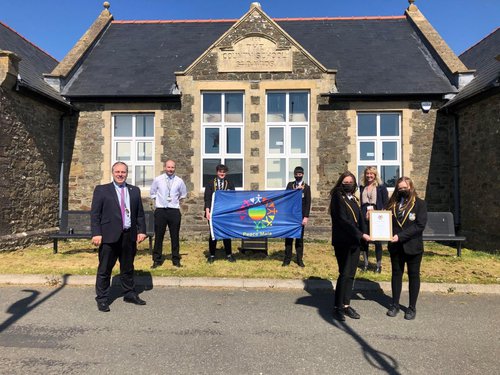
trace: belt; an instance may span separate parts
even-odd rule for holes
[[[155,209],[170,210],[179,210],[179,208],[163,207],[158,207]]]
[[[121,231],[124,233],[126,233],[130,232],[131,229],[129,228],[125,228]]]

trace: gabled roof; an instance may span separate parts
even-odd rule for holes
[[[337,86],[339,94],[352,95],[442,94],[456,91],[405,17],[363,18],[283,19],[274,20],[308,52],[326,68],[337,70]],[[175,72],[184,70],[238,20],[216,21],[137,21],[125,22],[113,21],[66,83],[62,94],[70,97],[115,96],[160,96],[171,95],[171,89],[175,81]]]
[[[462,61],[470,68],[476,70],[475,77],[472,81],[459,92],[460,93],[447,103],[446,107],[454,106],[478,95],[483,94],[494,89],[498,93],[500,86],[500,28],[498,28],[486,37],[459,56]]]
[[[500,28],[498,28],[461,54],[459,57],[468,68],[478,71],[482,70],[485,66],[490,64],[491,60],[500,54]]]
[[[339,94],[365,94],[369,95],[386,94],[438,94],[456,91],[408,22],[405,17],[388,17],[384,18],[365,18],[283,21],[278,23],[310,53],[328,68],[337,70],[336,80]]]
[[[58,64],[57,60],[52,57],[42,50],[24,38],[8,26],[0,22],[0,49],[13,52],[22,59],[19,63],[19,74],[21,79],[18,83],[22,86],[32,91],[56,101],[60,103],[68,104],[61,95],[44,81],[43,74],[51,71]]]

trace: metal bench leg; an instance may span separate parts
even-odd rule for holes
[[[461,243],[462,242],[458,241],[457,252],[457,256],[460,257],[461,257]]]
[[[152,255],[153,241],[152,237],[150,235],[149,240],[149,249],[150,255]]]
[[[54,239],[53,246],[53,254],[57,254],[58,250],[58,239]]]

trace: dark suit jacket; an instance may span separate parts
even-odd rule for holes
[[[204,197],[204,209],[208,208],[211,209],[212,200],[212,196],[215,191],[220,189],[216,186],[216,179],[212,179],[206,186],[205,188]],[[224,188],[221,190],[235,190],[235,186],[234,185],[230,180],[226,179],[224,179]]]
[[[376,210],[384,210],[387,204],[389,199],[388,196],[388,192],[386,186],[382,184],[383,185],[379,185],[376,187],[377,197],[375,207]],[[367,204],[362,204],[361,207],[364,217],[366,217],[367,208]],[[362,197],[363,192],[365,188],[364,186],[360,186],[360,197]]]
[[[358,245],[361,243],[363,234],[367,232],[366,223],[359,207],[357,201],[348,199],[338,188],[331,197],[330,212],[332,223],[332,245],[337,246],[335,245],[347,246]]]
[[[405,253],[411,255],[415,255],[424,251],[422,235],[426,225],[427,219],[427,209],[425,201],[418,198],[411,207],[405,214],[402,222],[398,222],[396,208],[398,205],[393,209],[393,215],[392,222],[394,235],[398,234],[399,242],[395,243],[388,242],[388,248],[389,252],[397,251],[398,244],[402,246]]]
[[[102,236],[102,243],[113,243],[118,241],[122,233],[122,220],[119,200],[113,183],[101,185],[96,186],[94,191],[91,208],[91,230],[92,236]],[[136,242],[138,233],[146,234],[146,227],[143,207],[140,193],[140,189],[127,183],[126,187],[129,193],[130,199],[131,220],[130,237],[132,241]]]
[[[308,218],[310,214],[311,202],[311,195],[310,186],[308,185],[304,182],[304,188],[302,192],[302,216]],[[286,189],[289,190],[293,190],[295,181],[292,181],[287,184]]]

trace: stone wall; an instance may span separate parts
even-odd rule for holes
[[[79,113],[75,114],[78,125],[67,135],[67,142],[66,147],[67,151],[71,156],[70,160],[68,186],[68,209],[75,210],[90,210],[91,203],[94,187],[101,183],[103,173],[102,169],[102,165],[104,157],[103,152],[104,138],[102,135],[102,130],[104,126],[104,121],[102,117],[102,111],[105,109],[103,104],[86,103],[88,104],[78,104]]]
[[[500,248],[500,205],[499,192],[500,180],[499,176],[500,164],[500,95],[496,94],[459,110],[459,128],[461,215],[462,223],[460,232],[468,238],[465,245],[473,249],[494,252],[498,252]]]
[[[410,123],[412,134],[410,141],[412,148],[410,159],[412,163],[412,170],[405,170],[405,174],[412,178],[418,193],[421,198],[426,200],[428,207],[428,211],[448,211],[453,212],[452,187],[452,167],[453,154],[451,134],[452,128],[448,118],[439,114],[437,110],[433,109],[426,113],[420,110],[420,102],[410,103],[410,107],[414,109]],[[443,103],[433,103],[433,108],[437,108]]]
[[[7,250],[14,249],[33,242],[47,241],[47,233],[54,230],[57,225],[59,169],[59,125],[62,112],[34,99],[0,86],[0,177],[0,245],[0,250]]]

